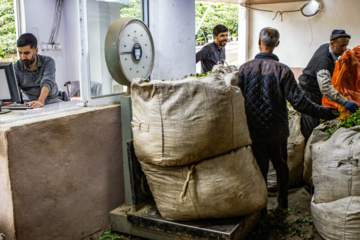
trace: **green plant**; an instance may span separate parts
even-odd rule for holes
[[[113,233],[110,231],[105,231],[102,236],[98,239],[96,240],[129,240],[129,238],[122,236],[118,235],[117,233]]]
[[[0,0],[0,61],[16,61],[17,56],[16,55],[16,34],[15,21],[13,1],[11,0]]]
[[[206,36],[212,35],[212,29],[218,24],[222,24],[228,28],[229,34],[233,36],[238,33],[238,8],[237,4],[229,3],[210,3],[197,1],[195,3],[195,15],[196,27],[199,25],[206,11],[211,4],[211,10],[207,14],[199,30],[196,35],[196,39],[203,35]]]
[[[332,125],[324,129],[324,132],[328,133],[329,135],[328,137],[324,139],[324,141],[328,140],[333,134],[333,133],[341,127],[345,128],[349,128],[355,126],[359,126],[360,124],[360,107],[355,113],[351,114],[350,114],[346,117],[340,120],[340,122],[336,124],[332,124]],[[360,132],[360,129],[356,131]]]
[[[360,125],[360,107],[355,113],[351,114],[350,114],[345,118],[341,119],[340,123],[340,127],[349,128],[355,126]]]
[[[120,17],[133,17],[139,19],[143,18],[142,17],[141,10],[141,0],[130,0],[130,3],[120,3]]]

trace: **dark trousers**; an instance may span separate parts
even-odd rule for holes
[[[267,184],[267,175],[269,168],[269,161],[271,161],[273,165],[276,172],[277,178],[277,185],[279,193],[277,198],[278,206],[284,208],[288,208],[288,195],[287,188],[289,176],[289,171],[287,163],[287,139],[279,139],[271,142],[253,141],[252,148],[253,152],[265,181]]]
[[[316,118],[306,114],[302,114],[301,117],[301,132],[305,139],[305,144],[306,144],[312,133],[314,128],[318,126],[320,122],[320,119]]]
[[[305,139],[305,145],[312,133],[313,129],[319,125],[320,121],[320,119],[318,118],[316,118],[306,114],[302,114],[301,117],[301,131]],[[322,97],[321,93],[317,92],[311,92],[305,89],[301,89],[305,92],[305,96],[313,102],[319,105],[322,105]]]

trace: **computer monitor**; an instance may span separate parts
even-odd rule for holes
[[[20,93],[17,82],[15,77],[14,70],[12,62],[0,62],[0,114],[9,112],[9,111],[5,109],[1,110],[1,105],[3,101],[6,102],[14,102],[21,103],[22,99]]]

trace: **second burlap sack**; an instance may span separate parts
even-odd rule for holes
[[[342,128],[342,127],[335,131],[331,137],[327,139],[314,137],[311,143],[312,177],[312,181],[315,189],[314,196],[315,203],[325,203],[351,196],[360,196],[360,126],[354,126],[356,127]],[[314,135],[324,127],[324,125],[320,125],[313,131]]]
[[[163,167],[140,161],[150,188],[155,200],[158,211],[164,219],[171,220],[190,220],[212,218],[222,218],[247,215],[260,210],[266,206],[267,202],[267,189],[260,170],[252,153],[250,145],[216,157],[201,161],[195,164],[179,167]]]
[[[227,85],[224,79],[224,74],[213,73],[203,78],[190,77],[174,81],[170,81],[134,79],[131,86],[131,92],[133,117],[132,124],[134,144],[136,155],[141,161],[161,166],[182,166],[197,162],[204,159],[223,154],[232,150],[251,144],[251,140],[248,129],[244,106],[244,100],[241,90],[235,86]]]

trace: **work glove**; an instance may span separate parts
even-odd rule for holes
[[[340,114],[338,111],[338,109],[334,107],[326,107],[328,111],[328,113],[326,119],[326,120],[330,120],[338,118]]]
[[[357,108],[359,108],[359,106],[354,102],[347,100],[349,101],[346,101],[344,106],[352,113],[356,112]]]

